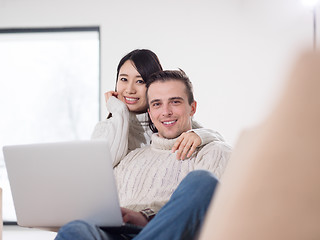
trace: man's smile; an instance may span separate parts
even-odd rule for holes
[[[178,121],[176,120],[170,120],[166,121],[161,121],[162,123],[163,124],[167,126],[172,126]]]

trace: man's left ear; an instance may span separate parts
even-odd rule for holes
[[[151,117],[150,110],[148,107],[147,110],[150,120],[152,121]]]
[[[195,114],[197,106],[197,102],[195,100],[191,105],[191,109],[190,116],[193,116]]]

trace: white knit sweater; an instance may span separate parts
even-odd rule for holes
[[[114,168],[127,154],[127,153],[133,150],[150,144],[152,132],[148,125],[148,117],[147,113],[137,114],[130,112],[125,104],[121,101],[114,97],[110,97],[107,103],[107,110],[112,113],[112,117],[97,123],[91,137],[93,139],[105,139],[109,142]],[[223,141],[222,137],[218,132],[208,129],[201,128],[201,125],[194,121],[192,121],[192,130],[200,137],[202,142],[201,145],[214,141]]]
[[[228,161],[231,151],[230,147],[222,141],[215,141],[207,144],[197,149],[195,153],[188,159],[184,160],[176,160],[176,154],[170,151],[176,139],[166,139],[158,137],[158,134],[153,134],[151,145],[131,151],[114,169],[119,195],[121,206],[137,211],[150,207],[157,212],[168,200],[183,178],[191,171],[198,169],[205,169],[210,171],[215,174],[217,178],[220,178],[224,171]]]

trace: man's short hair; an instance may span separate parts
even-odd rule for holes
[[[194,102],[193,87],[191,82],[189,78],[183,70],[179,69],[180,70],[166,70],[157,72],[150,75],[146,84],[147,92],[146,91],[147,97],[147,101],[148,99],[148,90],[151,84],[158,81],[163,82],[174,80],[180,81],[183,82],[186,88],[186,93],[188,97],[188,102],[190,105]]]
[[[189,78],[186,74],[182,69],[178,69],[180,70],[165,70],[154,73],[148,77],[148,80],[146,84],[146,89],[147,87],[146,93],[148,105],[148,109],[149,107],[148,91],[150,86],[150,85],[156,82],[176,81],[180,81],[185,85],[185,89],[188,99],[189,106],[190,105],[194,102],[193,87],[191,82]],[[149,117],[148,122],[149,120],[149,127],[154,133],[158,132],[158,131],[154,125]]]

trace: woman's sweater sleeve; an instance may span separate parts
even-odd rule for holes
[[[113,167],[117,165],[123,158],[127,154],[128,150],[128,145],[129,123],[129,111],[126,105],[115,97],[110,97],[107,103],[107,108],[110,113],[112,113],[112,117],[97,123],[91,136],[91,139],[104,139],[108,141],[113,161]]]
[[[197,122],[193,120],[192,121],[192,129],[188,131],[188,132],[192,131],[197,134],[200,137],[201,141],[201,145],[199,146],[203,146],[207,144],[208,143],[215,141],[224,141],[223,137],[216,131],[209,129],[204,128]]]
[[[213,142],[206,145],[198,152],[196,159],[195,165],[195,169],[205,169],[210,171],[219,179],[220,179],[224,172],[227,166],[227,164],[231,155],[231,147],[225,143],[220,141],[216,142]]]

